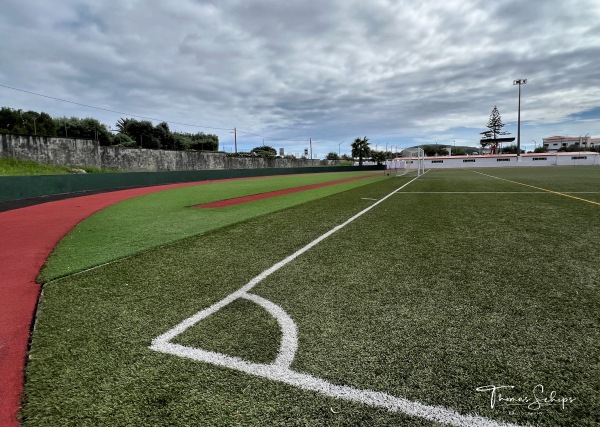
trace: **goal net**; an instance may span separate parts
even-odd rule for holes
[[[390,173],[389,174],[397,176],[403,176],[409,174],[419,176],[424,173],[424,151],[420,148],[403,149],[401,156],[387,162],[387,169]]]

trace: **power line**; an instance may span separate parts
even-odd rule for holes
[[[229,131],[235,131],[236,129],[232,128],[225,128],[199,125],[165,120],[139,115],[119,111],[91,105],[68,100],[21,89],[2,84],[0,84],[1,87],[37,96],[72,104],[82,106],[88,108],[129,116],[158,122],[165,122],[179,125],[199,128]],[[257,137],[274,141],[289,142],[297,142],[306,143],[308,138],[300,140],[294,139],[278,138],[261,135],[237,129],[238,133]]]
[[[38,96],[72,104],[94,109],[115,113],[127,116],[135,117],[153,121],[162,122],[192,127],[211,129],[231,131],[234,129],[205,126],[185,123],[184,123],[167,120],[163,120],[155,118],[133,114],[128,113],[90,105],[67,100],[47,95],[37,93],[1,84],[0,86],[5,88]]]
[[[280,138],[270,137],[240,130],[238,128],[238,133],[241,133],[261,138],[268,139],[275,141],[296,142],[306,142],[308,138],[300,140],[296,140],[290,139]]]

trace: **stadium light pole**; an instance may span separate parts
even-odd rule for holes
[[[521,87],[522,85],[527,83],[527,79],[518,79],[513,81],[513,85],[517,85],[519,86],[518,93],[518,124],[517,145],[517,159],[521,158],[520,157],[520,123],[521,100]]]
[[[342,155],[341,154],[341,149],[340,147],[343,142],[343,139],[338,145],[338,156]]]

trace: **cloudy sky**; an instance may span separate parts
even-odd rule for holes
[[[233,151],[233,127],[238,128],[238,149],[247,151],[264,143],[297,154],[312,140],[314,153],[323,155],[330,151],[349,152],[349,144],[357,137],[367,136],[378,149],[429,143],[476,145],[494,105],[499,109],[507,131],[517,134],[518,86],[513,86],[514,79],[527,78],[521,94],[522,145],[530,147],[551,135],[600,135],[600,0],[418,0],[184,0],[172,1],[136,0],[102,1],[2,0],[0,30],[3,37],[0,67],[0,106],[46,112],[53,116],[94,117],[113,128],[118,118],[143,116],[169,122],[172,130],[218,134],[224,150]],[[98,108],[92,108],[52,99],[57,98]]]

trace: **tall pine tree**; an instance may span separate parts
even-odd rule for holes
[[[502,122],[500,114],[496,106],[495,105],[491,113],[486,127],[490,130],[481,133],[484,138],[496,139],[500,135],[504,135],[511,134],[508,132],[504,132],[501,130],[504,125]]]

